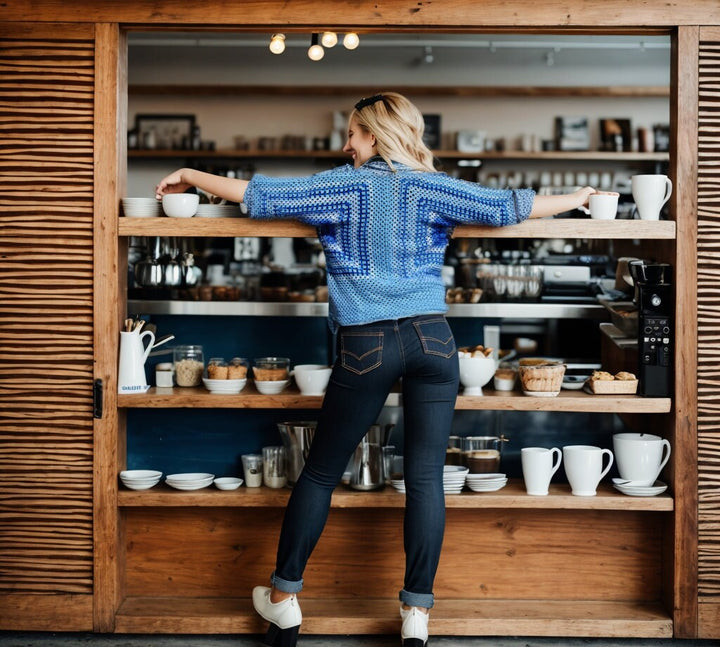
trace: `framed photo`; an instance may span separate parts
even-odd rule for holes
[[[424,130],[423,141],[432,151],[441,148],[441,116],[437,114],[427,114],[423,116],[425,129]]]
[[[581,116],[559,116],[555,118],[555,137],[556,149],[560,151],[589,151],[590,143],[589,127],[587,117]]]
[[[138,114],[135,118],[135,126],[138,147],[144,149],[157,149],[161,150],[178,149],[190,149],[192,145],[193,131],[196,124],[195,115],[179,114],[173,115],[151,114]]]
[[[606,151],[627,152],[632,151],[632,137],[631,120],[620,118],[612,119],[608,118],[606,119],[600,119],[600,135],[601,149]]]

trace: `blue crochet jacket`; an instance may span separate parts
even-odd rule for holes
[[[348,165],[306,177],[271,178],[257,173],[249,183],[244,198],[250,217],[258,219],[291,218],[315,226],[326,257],[328,277],[330,328],[447,311],[441,272],[445,250],[454,227],[459,224],[502,226],[519,223],[529,216],[534,196],[533,190],[491,189],[471,182],[455,179],[443,173],[419,172],[396,162],[393,170],[378,156],[358,168]]]

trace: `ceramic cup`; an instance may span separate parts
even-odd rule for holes
[[[613,435],[613,449],[620,477],[632,481],[632,485],[643,486],[650,486],[654,484],[662,469],[670,457],[671,449],[669,441],[656,435],[636,433],[621,433]]]
[[[584,445],[570,445],[563,447],[563,461],[565,470],[573,495],[580,496],[595,496],[597,486],[601,480],[608,472],[613,463],[613,453],[608,449],[603,449],[599,447]],[[602,466],[604,454],[608,456],[608,462],[603,470]]]
[[[301,393],[308,396],[319,395],[323,395],[325,391],[331,375],[332,369],[325,365],[313,364],[295,365],[293,372],[295,381]]]
[[[589,196],[588,202],[589,208],[589,213],[592,219],[610,220],[616,218],[618,205],[619,193],[615,192],[599,192]]]
[[[247,487],[259,487],[262,485],[263,475],[263,466],[262,455],[258,454],[245,454],[241,456],[245,482]]]
[[[633,175],[631,179],[632,194],[637,208],[638,215],[641,220],[658,220],[660,215],[660,211],[663,206],[669,199],[672,193],[673,187],[672,181],[666,176],[661,174],[649,174],[647,175]]]
[[[531,495],[542,496],[548,494],[551,478],[559,468],[562,458],[561,449],[554,447],[550,449],[538,447],[526,447],[521,449],[521,460],[523,476],[527,493]]]

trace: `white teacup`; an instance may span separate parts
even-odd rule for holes
[[[588,199],[589,213],[592,219],[598,219],[607,220],[616,218],[618,205],[619,193],[615,192],[599,192],[590,195]]]
[[[526,447],[521,449],[521,460],[523,476],[528,495],[544,496],[548,494],[551,478],[559,468],[562,458],[561,450],[555,447],[551,449],[538,447]]]
[[[293,372],[294,378],[297,385],[302,394],[309,396],[323,395],[325,391],[331,375],[332,369],[326,365],[314,364],[295,365]]]
[[[631,179],[632,193],[637,209],[640,220],[658,220],[660,215],[660,211],[663,206],[669,199],[672,193],[673,187],[672,181],[666,176],[661,174],[649,174],[645,175],[633,175]]]
[[[602,478],[607,474],[613,463],[613,453],[608,449],[603,449],[599,447],[584,445],[572,445],[563,447],[563,459],[565,471],[572,490],[572,494],[578,496],[595,496],[597,487]],[[602,467],[603,455],[607,455],[609,460],[605,468]]]
[[[670,458],[671,448],[669,441],[656,435],[635,433],[620,433],[613,436],[613,448],[620,477],[632,481],[631,485],[644,486],[650,486],[654,484],[662,469]]]

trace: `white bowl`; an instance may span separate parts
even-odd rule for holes
[[[491,357],[459,357],[460,381],[464,388],[463,395],[483,395],[482,389],[493,377],[498,364],[495,359]]]
[[[229,380],[218,379],[202,378],[205,386],[211,393],[218,394],[236,394],[241,392],[247,383],[247,379],[227,379]]]
[[[164,212],[168,217],[185,218],[194,216],[197,211],[199,203],[199,196],[196,194],[180,193],[165,194],[162,199],[162,207]]]
[[[154,478],[158,479],[162,477],[162,472],[154,470],[125,470],[120,472],[120,479],[135,480],[139,479],[142,480],[146,480]]]
[[[296,365],[292,373],[299,389],[302,394],[308,396],[312,396],[323,395],[327,387],[332,372],[332,368],[326,365],[312,364]]]
[[[215,478],[213,482],[218,489],[223,490],[234,490],[238,488],[242,485],[243,481],[242,479],[233,477],[221,477],[219,478]]]
[[[273,395],[281,393],[288,384],[289,380],[265,381],[259,381],[255,380],[255,385],[257,389],[261,394],[268,395]]]

